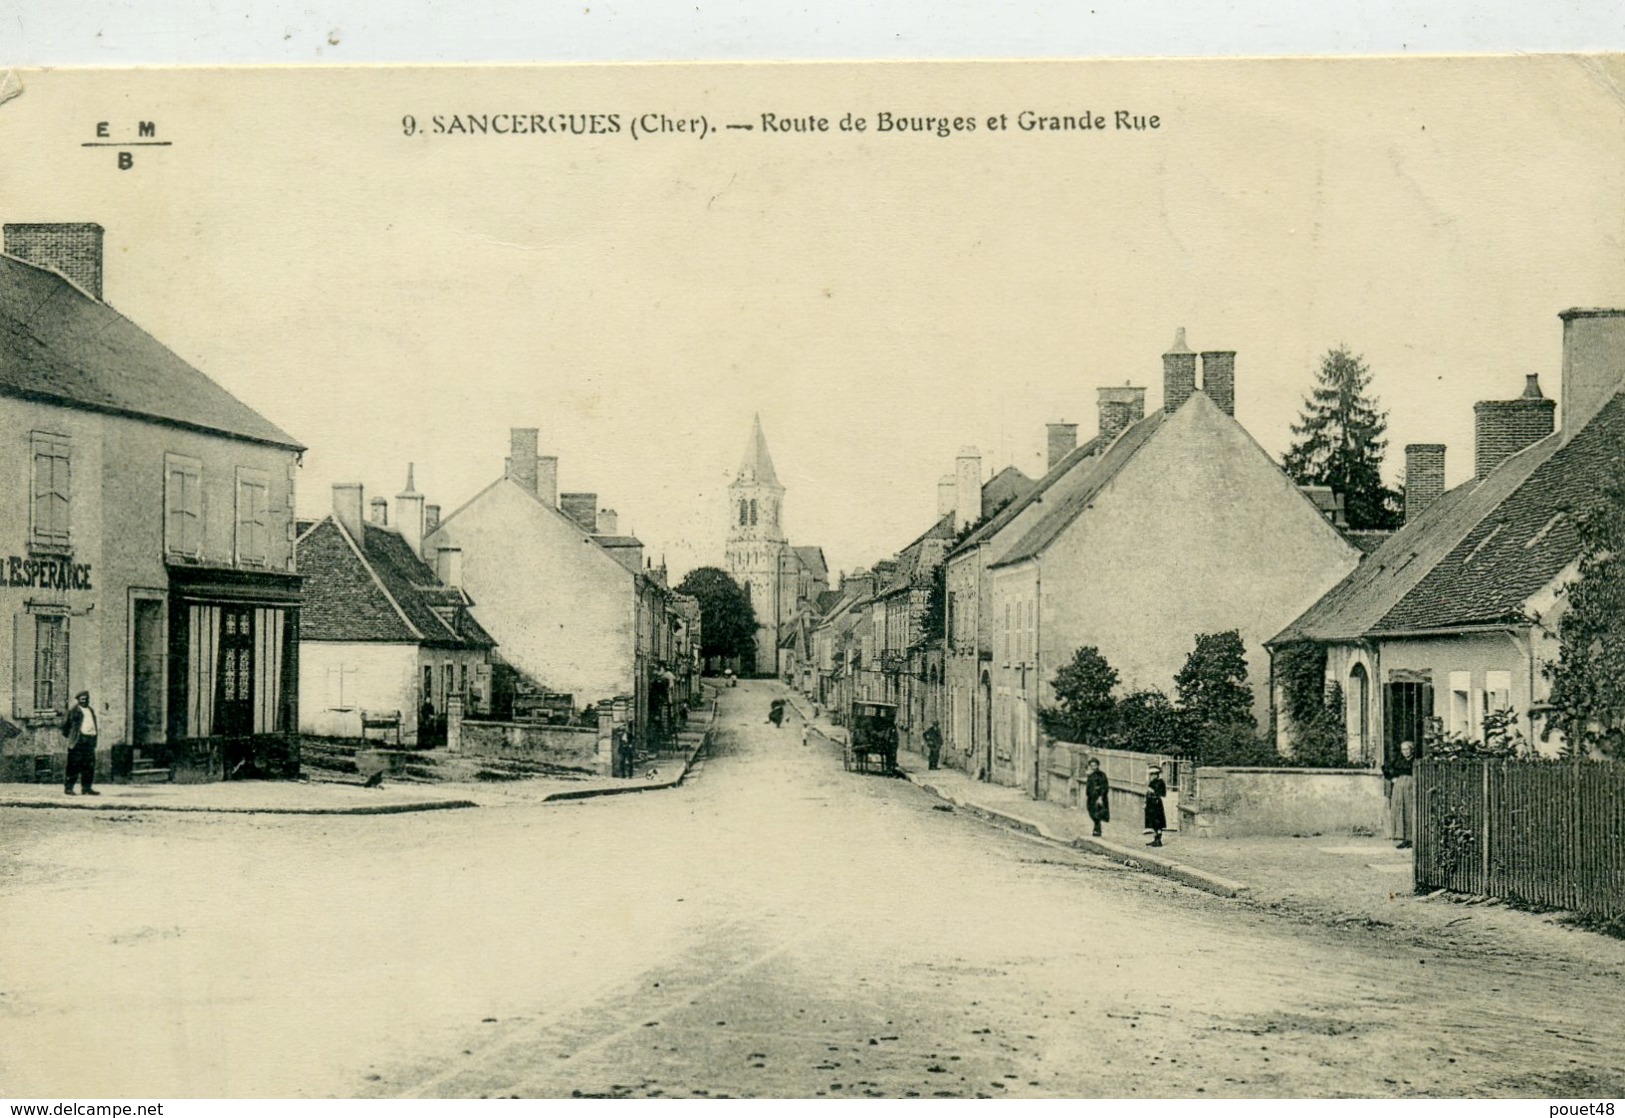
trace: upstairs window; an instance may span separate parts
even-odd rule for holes
[[[270,525],[267,475],[258,470],[239,469],[237,481],[236,556],[239,564],[262,566],[269,561]]]
[[[36,432],[32,437],[31,541],[34,545],[53,548],[69,547],[70,467],[70,442],[66,437]]]
[[[202,508],[201,464],[198,460],[168,454],[165,460],[165,549],[168,554],[194,559],[202,558],[203,517]]]

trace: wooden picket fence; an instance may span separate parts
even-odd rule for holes
[[[1447,760],[1422,759],[1416,766],[1417,832],[1415,855],[1415,885],[1418,890],[1439,889],[1495,897],[1609,917],[1625,915],[1625,765],[1609,762],[1538,763],[1477,759]]]

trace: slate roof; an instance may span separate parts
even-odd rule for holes
[[[1625,393],[1619,393],[1565,444],[1560,431],[1511,456],[1486,477],[1456,486],[1392,536],[1343,581],[1270,642],[1355,640],[1370,635],[1519,621],[1526,599],[1551,582],[1580,553],[1574,518],[1595,500],[1603,480],[1617,475],[1625,458]]]
[[[841,601],[843,594],[839,589],[831,589],[820,592],[817,596],[816,601],[817,612],[821,615],[825,615]]]
[[[828,566],[821,546],[813,545],[793,546],[791,550],[795,553],[803,567],[820,579],[827,581],[828,573]]]
[[[1113,440],[1097,460],[1083,467],[1088,471],[1084,484],[1046,512],[1041,517],[994,566],[1005,566],[1033,558],[1041,552],[1092,503],[1101,490],[1161,427],[1165,413],[1160,410],[1132,424]]]
[[[997,509],[1022,497],[1035,485],[1035,481],[1013,466],[1006,466],[983,485],[981,496],[981,514],[987,516]]]
[[[106,304],[91,297],[52,271],[0,254],[0,392],[141,418],[303,451],[301,444]]]
[[[443,585],[396,531],[372,524],[363,524],[362,541],[353,541],[331,517],[318,522],[298,540],[298,567],[305,580],[300,639],[318,641],[420,643],[442,646],[492,648],[495,642],[466,609],[467,599],[460,590]],[[453,616],[449,622],[442,617],[437,606]]]
[[[1564,444],[1546,455],[1511,492],[1491,507],[1428,573],[1379,620],[1377,631],[1413,630],[1522,621],[1524,604],[1582,554],[1576,522],[1577,516],[1598,503],[1608,482],[1617,478],[1625,461],[1625,393],[1619,393]]]

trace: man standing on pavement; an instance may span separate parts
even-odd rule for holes
[[[942,736],[938,724],[934,721],[924,732],[923,737],[927,753],[928,769],[935,770],[939,767],[939,762],[942,740]]]
[[[1101,769],[1099,759],[1090,759],[1086,767],[1085,792],[1085,800],[1087,812],[1093,823],[1093,837],[1102,837],[1102,823],[1110,820],[1110,786],[1108,777]]]
[[[75,779],[79,780],[84,795],[100,795],[93,788],[98,729],[97,719],[90,702],[90,694],[85,690],[76,695],[76,705],[68,711],[61,728],[69,743],[64,792],[73,795]]]

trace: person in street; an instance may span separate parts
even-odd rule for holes
[[[782,728],[785,715],[785,702],[781,699],[776,699],[771,702],[768,720],[777,728]]]
[[[61,728],[62,735],[68,739],[68,752],[64,792],[73,795],[76,779],[84,795],[100,795],[93,789],[96,750],[98,738],[98,724],[88,691],[80,691],[76,697],[76,705],[68,711]]]
[[[1167,786],[1161,775],[1161,766],[1153,764],[1148,767],[1147,788],[1145,802],[1144,827],[1153,834],[1153,839],[1148,845],[1154,847],[1162,847],[1162,834],[1166,827],[1164,800],[1167,794]]]
[[[1110,820],[1109,794],[1110,790],[1109,780],[1102,770],[1098,759],[1090,759],[1086,765],[1085,792],[1085,804],[1087,812],[1093,823],[1093,837],[1102,836],[1102,824]]]
[[[927,755],[928,769],[933,770],[938,769],[942,742],[942,736],[938,723],[934,722],[928,726],[923,735]]]
[[[1397,754],[1384,767],[1384,775],[1388,780],[1390,838],[1395,838],[1397,849],[1410,849],[1414,844],[1414,796],[1413,761],[1414,745],[1410,740],[1400,742]]]

